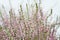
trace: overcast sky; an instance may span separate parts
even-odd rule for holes
[[[11,3],[12,7],[12,9],[13,7],[16,12],[18,12],[16,11],[20,8],[19,7],[21,3],[23,5],[23,9],[26,10],[25,8],[25,4],[28,3],[30,6],[30,4],[34,4],[34,1],[32,0],[5,0],[0,0],[0,9],[2,9],[2,4],[4,6],[6,11],[9,11],[10,9],[10,5]],[[52,8],[53,9],[54,19],[56,16],[60,16],[60,0],[42,0],[42,7],[44,12],[46,12]],[[57,33],[59,34],[60,29],[59,28]],[[36,0],[37,3],[39,3],[39,0]],[[9,3],[9,1],[10,1],[10,4]]]

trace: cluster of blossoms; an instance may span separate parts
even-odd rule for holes
[[[13,8],[10,9],[9,13],[10,17],[8,18],[7,16],[5,17],[4,18],[2,14],[6,14],[4,15],[8,14],[4,11],[4,13],[0,12],[0,16],[2,19],[2,25],[0,27],[0,40],[56,40],[55,29],[55,25],[58,23],[54,24],[47,24],[47,20],[49,17],[49,15],[50,17],[52,13],[52,9],[51,8],[51,12],[47,17],[45,16],[44,15],[41,8],[40,9],[40,5],[39,7],[37,3],[35,3],[35,9],[37,10],[30,9],[33,11],[31,12],[32,14],[31,18],[28,12],[29,10],[28,11],[28,6],[26,3],[27,11],[28,14],[26,15],[28,16],[26,20],[22,7],[22,5],[20,5],[20,10],[17,12],[19,12],[19,16],[17,17],[14,12]]]

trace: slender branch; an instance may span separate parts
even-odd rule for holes
[[[60,25],[60,23],[54,23],[56,24],[52,24],[51,26]]]
[[[46,21],[52,14],[52,8],[50,14],[46,17]]]

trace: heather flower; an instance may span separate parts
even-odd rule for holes
[[[27,16],[26,15],[24,15],[24,12],[22,7],[22,5],[20,5],[20,8],[18,12],[19,12],[19,17],[17,17],[18,15],[16,16],[15,12],[12,7],[11,8],[9,12],[9,15],[10,17],[9,17],[9,20],[8,17],[3,17],[2,12],[0,12],[0,16],[1,16],[3,23],[3,25],[2,25],[3,27],[0,27],[0,30],[1,32],[0,32],[0,35],[1,37],[0,38],[1,40],[57,40],[55,39],[57,37],[55,36],[55,24],[52,23],[52,24],[48,24],[47,20],[48,20],[48,18],[52,15],[52,9],[51,9],[51,13],[47,16],[44,15],[43,11],[41,6],[38,6],[38,4],[36,3],[36,0],[34,5],[36,6],[32,7],[32,9],[31,9],[32,11],[31,14],[34,14],[30,17],[30,15],[29,15],[29,7],[28,7],[28,4],[26,4],[26,9],[27,9],[26,11],[28,12],[26,14],[27,14]],[[5,14],[8,14],[5,12]],[[25,16],[26,16],[26,17]],[[57,23],[56,23],[57,24]],[[53,26],[54,26],[54,27]],[[53,29],[53,30],[52,29]],[[52,30],[52,31],[51,31]],[[2,38],[2,39],[1,38]]]

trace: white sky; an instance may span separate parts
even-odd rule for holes
[[[51,9],[52,8],[53,9],[54,19],[57,15],[60,16],[60,0],[42,0],[42,5],[44,13],[45,12]],[[25,9],[25,4],[28,3],[29,5],[34,3],[34,1],[32,0],[10,0],[12,7],[13,8],[14,8],[17,13],[18,8],[19,10],[19,5],[22,4],[23,6],[24,11]],[[1,9],[3,4],[4,6],[6,11],[9,11],[10,9],[9,0],[0,0],[0,7]],[[57,32],[58,33],[60,34],[59,30],[60,32],[60,30],[59,28]],[[38,0],[35,2],[40,2]],[[28,2],[27,3],[27,1],[28,1]]]

